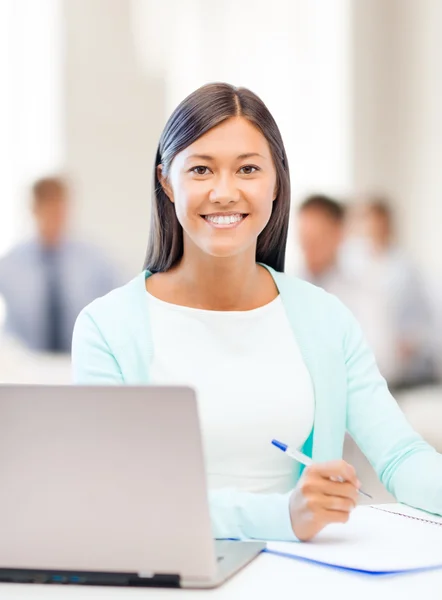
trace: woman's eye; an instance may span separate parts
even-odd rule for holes
[[[259,170],[258,167],[256,167],[251,165],[247,165],[243,167],[240,170],[241,173],[247,175],[253,174],[255,172]]]
[[[208,174],[209,170],[208,167],[202,166],[198,166],[193,168],[192,167],[192,172],[198,175],[204,175]]]

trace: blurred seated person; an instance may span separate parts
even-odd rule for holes
[[[348,279],[342,270],[339,260],[339,254],[344,235],[345,209],[343,205],[330,197],[323,195],[311,195],[300,206],[298,214],[298,234],[303,260],[303,265],[300,276],[304,279],[338,296],[342,293],[342,288],[348,286]]]
[[[52,353],[70,353],[73,328],[79,312],[94,299],[107,293],[119,284],[115,269],[97,248],[69,237],[67,231],[70,203],[68,185],[62,178],[43,178],[34,184],[32,190],[32,210],[36,228],[35,238],[18,245],[0,259],[0,292],[6,307],[4,333],[15,338],[31,350]]]
[[[361,326],[368,342],[375,354],[380,371],[390,384],[396,379],[397,369],[394,357],[395,337],[389,321],[389,314],[385,309],[384,302],[377,280],[366,275],[363,269],[349,268],[349,261],[344,261],[342,253],[346,231],[346,209],[341,203],[330,197],[323,195],[311,195],[301,205],[298,212],[298,237],[304,263],[299,275],[304,279],[322,288],[336,296],[351,310]]]
[[[395,375],[392,383],[397,387],[406,387],[434,382],[434,368],[430,342],[432,335],[432,314],[429,298],[420,274],[404,252],[395,241],[394,218],[389,204],[384,197],[371,197],[356,213],[356,226],[355,232],[346,245],[347,257],[343,259],[349,264],[358,265],[359,270],[364,272],[366,278],[372,280],[383,299],[386,314],[394,334],[395,346],[392,351],[395,362]]]

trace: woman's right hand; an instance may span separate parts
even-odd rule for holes
[[[340,460],[326,463],[317,463],[305,469],[296,487],[293,491],[289,503],[292,528],[297,538],[302,541],[307,541],[311,539],[329,523],[344,523],[348,521],[350,513],[357,505],[358,490],[360,485],[353,467],[344,461]]]

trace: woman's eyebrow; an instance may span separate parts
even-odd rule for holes
[[[214,157],[209,155],[203,154],[193,154],[189,156],[188,155],[187,160],[195,159],[199,159],[203,160],[212,161],[214,160]]]
[[[189,156],[188,155],[187,160],[196,159],[211,161],[215,160],[214,156],[203,154],[193,154]],[[242,160],[254,157],[259,157],[265,159],[265,157],[260,154],[255,152],[250,152],[252,153],[244,153],[240,155],[236,156],[238,160]]]
[[[250,153],[247,153],[239,155],[237,158],[241,160],[250,158],[255,157],[259,157],[265,159],[265,157],[258,153],[254,152]]]

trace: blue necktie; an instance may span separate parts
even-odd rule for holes
[[[46,270],[47,292],[46,329],[46,339],[45,350],[49,352],[55,353],[64,352],[62,337],[62,304],[60,279],[58,265],[58,253],[57,249],[44,249],[44,257]]]

